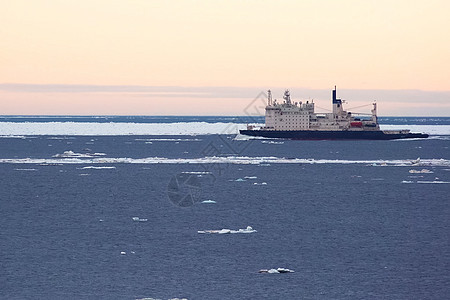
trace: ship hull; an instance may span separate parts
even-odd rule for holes
[[[299,140],[390,140],[399,139],[422,138],[428,138],[428,134],[416,133],[385,133],[382,131],[312,131],[308,130],[294,131],[270,130],[240,130],[241,134],[250,136],[270,138],[277,138]]]

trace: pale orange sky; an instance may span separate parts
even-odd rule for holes
[[[417,1],[392,0],[388,1],[319,0],[311,1],[194,1],[106,0],[72,1],[67,0],[39,1],[0,1],[0,114],[208,114],[212,115],[243,114],[242,109],[261,91],[270,88],[283,88],[317,90],[330,90],[336,85],[345,90],[371,90],[373,95],[366,103],[376,98],[384,115],[435,115],[450,116],[450,17],[450,1],[439,0]],[[249,88],[255,90],[242,97],[223,95],[210,98],[185,94],[160,97],[154,94],[147,97],[145,93],[123,91],[81,92],[70,85],[167,87],[167,93],[173,93],[172,87],[200,88],[215,87],[227,87],[229,91]],[[5,83],[43,85],[41,92],[4,88]],[[405,105],[403,98],[415,90],[421,90],[422,101],[416,97],[415,102]],[[63,91],[52,90],[53,85],[63,85],[68,88]],[[293,95],[300,99],[317,95],[304,93]],[[439,100],[434,99],[436,91],[441,92]],[[322,106],[329,106],[327,95]],[[405,90],[404,94],[399,98],[398,90]]]

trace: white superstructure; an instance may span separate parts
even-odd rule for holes
[[[271,90],[268,91],[268,104],[265,109],[265,126],[262,130],[289,131],[299,130],[314,131],[380,131],[377,119],[376,103],[373,103],[373,108],[369,119],[360,119],[352,116],[352,113],[344,110],[342,100],[336,98],[336,86],[332,93],[333,108],[332,113],[319,114],[314,112],[314,102],[306,101],[306,103],[301,102],[292,102],[290,96],[289,90],[286,90],[283,97],[283,103],[278,103],[277,100],[272,100]]]

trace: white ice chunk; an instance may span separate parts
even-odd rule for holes
[[[281,273],[291,273],[295,271],[285,268],[277,268],[277,271]]]
[[[430,174],[435,172],[432,171],[427,169],[417,170],[412,169],[408,171],[410,172],[408,173],[417,174],[423,173],[426,174]]]
[[[213,200],[205,200],[200,203],[207,204],[214,204],[217,202]]]
[[[263,141],[260,143],[271,144],[276,144],[277,145],[284,144],[284,142],[269,141]]]
[[[87,166],[85,167],[80,168],[83,169],[94,169],[98,170],[105,169],[116,169],[116,167],[114,166]]]
[[[249,165],[256,165],[263,166],[273,164],[361,164],[370,166],[372,165],[381,166],[379,165],[401,167],[401,166],[410,167],[410,159],[388,160],[347,160],[309,159],[299,158],[267,157],[230,156],[190,158],[170,158],[158,157],[136,158],[121,157],[115,158],[109,157],[100,158],[83,156],[85,157],[60,157],[48,159],[49,158],[0,158],[0,163],[37,164],[115,164],[119,163],[136,164],[226,164]],[[430,167],[450,167],[450,160],[446,159],[421,159],[420,165]],[[239,178],[234,181],[245,181],[245,179]]]
[[[53,157],[60,158],[90,158],[100,156],[104,156],[107,154],[103,153],[77,153],[70,150],[69,151],[65,151],[61,154],[57,154],[53,155]]]
[[[180,173],[186,174],[201,175],[207,175],[212,174],[211,172],[199,171],[185,171],[187,172],[182,172]]]
[[[417,181],[417,183],[424,184],[449,184],[450,182],[442,181],[438,181],[434,180],[436,181]]]
[[[262,273],[277,274],[282,273],[292,273],[295,271],[285,268],[276,268],[278,269],[273,268],[271,269],[262,269],[257,272]]]
[[[203,230],[197,231],[198,233],[203,234],[237,234],[235,233],[240,234],[253,233],[258,232],[251,227],[252,226],[247,226],[247,228],[245,229],[232,230],[228,229],[214,230]]]

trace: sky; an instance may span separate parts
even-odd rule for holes
[[[273,89],[275,98],[282,98],[283,90],[289,88],[294,101],[313,99],[320,107],[331,108],[331,90],[337,84],[339,97],[347,100],[349,106],[359,106],[377,101],[380,116],[450,116],[450,0],[396,0],[320,0],[302,1],[246,0],[208,1],[182,0],[162,1],[140,0],[42,0],[36,1],[14,0],[0,0],[0,114],[39,115],[244,115],[265,90]]]

